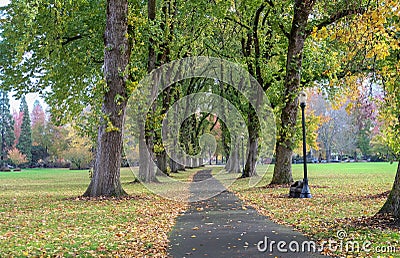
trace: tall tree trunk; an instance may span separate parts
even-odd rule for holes
[[[163,151],[157,153],[156,155],[157,163],[157,169],[158,167],[156,174],[162,176],[168,175],[167,166],[168,168],[168,157],[165,149],[161,150]],[[168,133],[168,128],[163,128],[161,135],[162,136],[155,136],[156,138],[160,137],[161,139],[158,139],[162,142],[163,141],[161,140],[166,138]]]
[[[285,94],[284,101],[285,105],[281,114],[281,124],[278,133],[276,145],[276,165],[275,163],[273,178],[270,184],[287,184],[293,182],[292,173],[292,156],[294,147],[294,143],[293,134],[294,136],[298,109],[298,100],[297,96],[300,86],[303,51],[305,40],[307,36],[306,28],[308,21],[308,17],[315,3],[315,0],[295,0],[294,14],[291,31],[289,37],[289,43],[287,56],[286,73],[284,85],[285,85]]]
[[[171,158],[169,160],[169,164],[171,171],[171,173],[178,173],[178,163]]]
[[[156,174],[160,176],[164,176],[168,175],[167,168],[167,154],[165,150],[156,154],[157,162],[157,166],[158,168]]]
[[[383,206],[379,212],[380,213],[387,213],[392,215],[396,218],[400,218],[400,163],[399,161],[398,165],[394,183],[391,191],[386,202]]]
[[[171,171],[171,173],[177,173],[180,168],[180,164],[179,164],[172,158],[178,156],[180,156],[178,153],[178,151],[173,148],[169,150],[171,155],[171,156],[169,159],[169,164]],[[168,132],[173,138],[173,146],[178,146],[177,136],[176,138],[175,136],[179,134],[177,133],[175,129],[169,129]],[[178,107],[177,104],[173,113],[174,120],[172,121],[177,121],[178,117],[177,113],[178,111]],[[175,99],[178,99],[178,97],[179,96],[175,95]],[[180,157],[177,159],[181,161]]]
[[[150,150],[148,152],[145,134],[145,130],[141,130],[140,132],[139,141],[139,179],[143,182],[147,183],[149,182],[153,182],[157,181],[154,170],[155,168],[152,159],[151,155]],[[139,123],[143,123],[138,127],[143,128],[144,128],[144,122],[143,120],[139,118]]]
[[[193,167],[193,161],[191,157],[187,156],[186,159],[186,167],[190,169],[194,168]]]
[[[176,162],[177,167],[178,171],[185,171],[185,163],[186,159],[185,154],[182,150],[178,150],[177,154],[177,158],[178,162]],[[177,146],[176,144],[175,146]],[[174,140],[175,142],[175,139]]]
[[[227,172],[230,172],[231,169],[232,159],[231,157],[230,159],[228,155],[227,160],[227,161],[224,168]]]
[[[93,197],[100,196],[120,196],[126,194],[121,185],[120,180],[120,171],[122,147],[122,131],[124,114],[127,102],[126,75],[121,75],[121,71],[124,72],[128,65],[130,54],[130,50],[128,45],[127,32],[128,0],[121,0],[119,1],[107,0],[107,18],[104,39],[105,48],[104,53],[104,74],[108,89],[104,97],[102,109],[102,113],[107,117],[107,121],[102,121],[98,131],[97,149],[93,175],[91,182],[84,195]],[[123,96],[123,101],[117,103],[115,100],[120,96]],[[109,123],[113,126],[110,128]]]
[[[196,157],[192,159],[193,161],[193,166],[196,168],[200,166],[199,163],[198,157],[197,159]]]
[[[251,177],[256,175],[256,164],[258,153],[258,146],[259,130],[258,119],[257,121],[253,118],[257,116],[257,115],[254,109],[251,108],[251,104],[249,104],[249,109],[250,109],[248,117],[248,124],[249,139],[247,155],[246,164],[245,163],[244,173],[241,177]]]
[[[160,24],[160,29],[166,34],[168,39],[162,42],[159,46],[160,51],[156,57],[156,66],[160,66],[170,62],[170,47],[169,43],[173,41],[172,33],[174,29],[173,27],[173,23],[170,16],[173,15],[174,9],[177,7],[171,3],[171,0],[164,0],[162,8],[162,16],[164,19]],[[157,161],[157,166],[159,170],[156,172],[162,175],[168,175],[167,169],[168,165],[168,159],[165,150],[160,153],[156,153]],[[161,95],[162,99],[162,106],[161,115],[164,115],[168,110],[170,104],[171,96],[171,87],[167,87]],[[162,136],[155,134],[154,139],[162,142]],[[162,132],[166,133],[167,128],[163,128]],[[155,4],[152,8],[156,9]],[[162,173],[158,172],[161,171]]]
[[[150,73],[156,66],[156,54],[154,44],[155,44],[155,40],[151,37],[149,39],[149,44],[148,49],[149,53],[148,54],[148,58],[147,71]],[[156,0],[148,0],[148,20],[152,22],[155,21],[156,15]]]
[[[185,171],[186,169],[185,170],[185,165],[183,164],[178,164],[178,171]]]
[[[145,132],[141,132],[139,143],[140,164],[139,169],[139,176],[142,181],[147,182],[156,182],[157,180],[155,175],[153,159],[154,153],[154,128],[146,128],[145,123],[147,121],[139,121],[143,126],[139,128],[144,128]],[[149,39],[147,72],[149,73],[153,71],[156,67],[156,55],[154,46],[155,42],[151,36]],[[150,21],[154,21],[156,16],[156,0],[148,0],[148,18]],[[149,111],[150,112],[149,116],[151,117],[155,114],[156,106],[154,103]],[[154,84],[151,90],[151,94],[152,100],[158,89]],[[137,118],[140,120],[142,118]]]
[[[241,173],[240,161],[239,148],[239,144],[237,144],[234,152],[234,157],[233,164],[231,169],[231,173]]]
[[[257,175],[256,170],[256,164],[258,153],[258,135],[255,135],[253,131],[253,133],[248,132],[250,137],[249,140],[249,144],[247,160],[245,166],[244,174],[243,177],[251,177]]]
[[[258,116],[249,102],[248,123],[249,139],[247,157],[243,175],[241,177],[251,177],[257,175],[256,170],[256,163],[258,154],[258,150],[259,126],[260,121],[256,121],[254,118]],[[258,35],[258,29],[260,21],[261,15],[267,4],[265,2],[260,5],[256,11],[254,18],[252,31],[251,32],[251,37],[250,34],[248,40],[253,41],[254,51],[254,69],[251,67],[249,67],[249,73],[253,75],[261,86],[264,87],[264,81],[261,70],[261,58],[260,43]],[[261,92],[257,92],[257,96],[253,96],[253,99],[257,99],[256,106],[254,108],[258,109],[261,102],[262,94]],[[252,44],[249,42],[248,49]],[[247,49],[248,53],[251,50]]]
[[[228,161],[229,162],[229,166],[227,170],[228,173],[240,173],[241,171],[240,167],[239,152],[239,143],[236,143],[235,146],[235,148],[231,150],[231,155]]]
[[[5,135],[4,130],[4,126],[1,126],[1,161],[0,168],[1,170],[4,166],[5,167],[6,154],[5,153],[5,141],[4,137]]]
[[[328,163],[331,162],[331,152],[330,148],[327,148],[326,151],[326,159]]]
[[[236,148],[234,147],[230,149],[229,156],[227,156],[227,161],[225,166],[225,170],[229,173],[231,173],[233,171],[233,167],[234,161],[236,154],[234,152]],[[231,143],[234,144],[236,143]]]

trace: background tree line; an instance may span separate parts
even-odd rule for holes
[[[38,99],[34,102],[32,112],[29,113],[28,105],[24,97],[21,98],[19,111],[11,109],[9,103],[8,92],[1,90],[0,93],[1,97],[0,106],[1,115],[2,119],[0,128],[1,136],[1,158],[2,162],[1,167],[3,171],[10,171],[8,166],[21,167],[69,167],[75,169],[89,168],[93,157],[91,150],[92,146],[91,142],[86,137],[82,137],[73,126],[69,125],[61,126],[55,126],[51,120],[51,116],[44,111]]]

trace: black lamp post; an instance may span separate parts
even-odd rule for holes
[[[209,165],[212,165],[212,157],[211,150],[211,146],[209,146]]]
[[[299,99],[300,105],[302,112],[302,124],[303,144],[303,152],[304,172],[303,187],[300,196],[300,198],[310,198],[312,197],[308,183],[307,164],[306,143],[306,138],[305,117],[305,110],[307,98],[306,92],[302,91],[299,94]]]
[[[242,158],[242,178],[246,177],[245,176],[245,171],[244,156],[244,137],[245,136],[241,135],[241,139],[242,151],[242,156],[241,154]]]

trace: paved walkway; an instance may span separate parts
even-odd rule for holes
[[[194,182],[199,182],[208,178],[207,183],[212,189],[218,188],[225,189],[223,192],[209,199],[202,201],[192,202],[190,207],[183,215],[178,217],[177,222],[170,236],[170,255],[175,258],[188,257],[210,257],[214,258],[227,257],[318,257],[324,257],[318,253],[302,252],[303,246],[306,251],[308,250],[308,242],[303,241],[310,241],[299,233],[294,231],[287,227],[274,223],[266,217],[259,214],[253,208],[244,206],[243,202],[236,197],[233,193],[227,191],[221,183],[211,176],[211,170],[201,170],[194,177]],[[192,198],[202,194],[199,186],[193,183],[191,189]],[[279,251],[277,244],[280,241],[285,241],[286,245],[280,247],[284,250]],[[259,251],[260,248],[265,249],[265,252]],[[258,246],[259,241],[263,241],[263,243]],[[291,251],[296,249],[300,250],[295,252]],[[284,249],[288,249],[286,253]]]

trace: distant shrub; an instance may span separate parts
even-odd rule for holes
[[[78,170],[83,169],[88,169],[92,160],[92,153],[88,150],[84,148],[71,148],[63,153],[64,158],[70,162],[70,169]]]
[[[18,167],[20,165],[28,162],[26,155],[23,154],[15,147],[8,151],[8,157],[11,161],[14,164]]]

